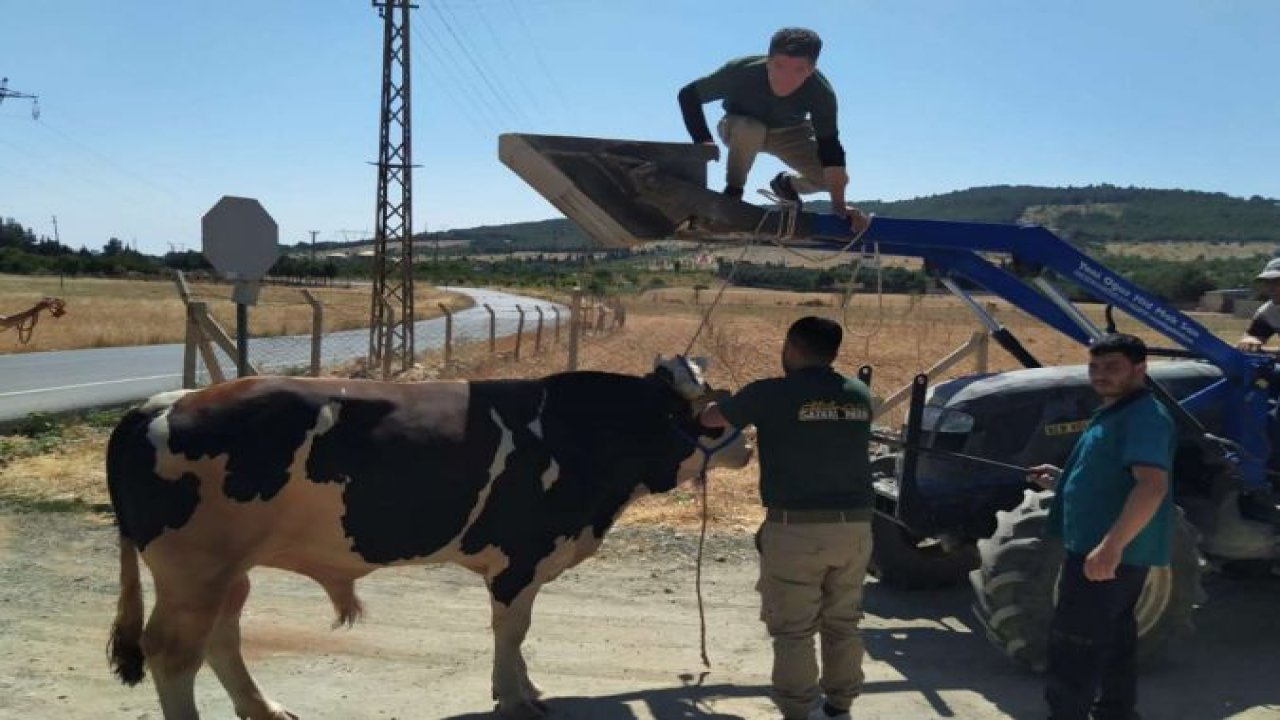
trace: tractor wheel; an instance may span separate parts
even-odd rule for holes
[[[997,512],[997,529],[993,536],[977,543],[982,565],[969,575],[977,597],[973,608],[993,644],[1012,659],[1038,672],[1047,667],[1049,629],[1055,603],[1057,582],[1065,552],[1059,539],[1044,536],[1053,492],[1027,490],[1022,504],[1013,510]],[[1192,629],[1191,612],[1204,599],[1201,583],[1201,560],[1197,547],[1197,533],[1179,510],[1176,516],[1171,566],[1152,568],[1135,611],[1138,627],[1138,660],[1145,663],[1160,657],[1171,639]]]
[[[870,570],[886,587],[907,590],[927,590],[953,586],[962,583],[966,576],[979,565],[979,557],[975,543],[967,542],[949,549],[935,538],[920,538],[898,523],[877,513],[873,520],[873,552]]]

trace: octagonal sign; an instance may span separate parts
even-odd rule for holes
[[[276,223],[256,199],[231,196],[224,196],[202,217],[202,250],[204,255],[219,272],[232,280],[253,281],[261,278],[279,257],[278,228]]]

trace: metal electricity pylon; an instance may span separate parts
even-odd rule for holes
[[[412,223],[412,183],[410,65],[410,9],[417,7],[407,0],[373,0],[384,26],[381,102],[375,239],[375,258],[370,319],[369,370],[389,376],[394,366],[406,371],[412,364],[414,353],[414,301]]]
[[[8,89],[8,77],[0,78],[0,104],[7,98],[22,99],[28,99],[32,101],[32,119],[38,119],[40,115],[40,109],[37,95],[24,93]]]

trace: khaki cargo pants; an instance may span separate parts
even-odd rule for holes
[[[864,650],[859,628],[863,587],[871,550],[871,522],[791,523],[767,521],[760,530],[761,559],[758,587],[762,602],[761,616],[773,641],[772,698],[784,717],[805,720],[822,692],[831,706],[846,710],[862,688],[864,677],[861,667]],[[815,655],[815,634],[821,637],[821,674]]]
[[[741,115],[726,115],[720,122],[717,129],[720,137],[728,149],[726,161],[726,186],[744,189],[751,168],[760,151],[775,156],[797,173],[792,179],[795,190],[802,195],[824,190],[823,168],[818,156],[817,143],[812,126],[807,122],[794,127],[770,129],[757,119]]]

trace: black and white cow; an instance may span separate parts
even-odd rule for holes
[[[249,592],[248,570],[258,565],[292,570],[314,579],[326,590],[337,612],[337,624],[352,624],[362,612],[353,582],[380,566],[453,562],[483,575],[491,594],[495,651],[492,681],[498,712],[507,717],[537,717],[546,712],[520,654],[538,588],[591,555],[628,502],[643,494],[665,492],[698,473],[706,450],[718,441],[695,421],[698,400],[708,391],[698,367],[676,358],[658,361],[655,373],[644,378],[595,372],[564,373],[534,380],[402,384],[340,379],[250,378],[195,391],[162,394],[126,414],[113,433],[107,451],[108,485],[120,532],[121,594],[109,650],[112,664],[123,682],[136,685],[150,667],[166,720],[198,718],[192,684],[204,661],[215,671],[241,718],[281,720],[295,716],[265,696],[247,671],[240,649],[239,618]],[[713,466],[741,467],[749,461],[750,448],[739,438],[711,456]],[[144,629],[138,554],[154,575],[157,600]]]

